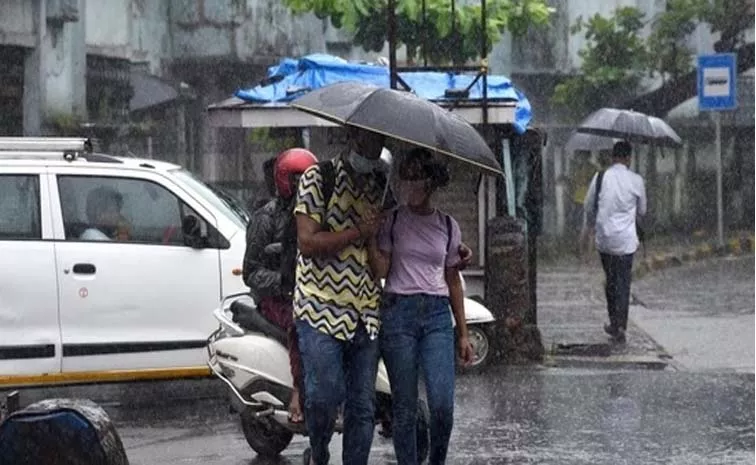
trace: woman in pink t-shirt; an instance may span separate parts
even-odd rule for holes
[[[449,182],[448,168],[425,149],[413,149],[403,159],[398,170],[400,207],[388,213],[376,239],[369,244],[371,264],[379,276],[386,278],[381,308],[380,350],[387,368],[392,390],[393,414],[393,439],[398,465],[418,465],[416,433],[419,369],[423,372],[430,416],[430,440],[429,465],[439,465],[445,463],[453,422],[455,363],[455,336],[451,318],[453,313],[456,323],[458,353],[466,365],[472,362],[473,350],[469,341],[464,313],[463,292],[458,267],[460,263],[459,250],[461,235],[458,223],[448,215],[433,207],[431,201],[432,193]]]

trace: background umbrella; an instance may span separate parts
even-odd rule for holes
[[[604,136],[582,133],[574,131],[565,145],[565,150],[568,152],[572,152],[582,150],[586,151],[601,150],[611,150],[613,147],[615,142],[621,139]]]
[[[602,108],[589,115],[579,126],[576,132],[616,138],[620,138],[631,142],[671,146],[678,146],[681,142],[675,131],[662,120],[635,111],[610,108]]]
[[[649,119],[656,134],[657,138],[655,143],[661,142],[659,144],[665,146],[678,147],[682,145],[682,140],[676,132],[663,120],[657,117],[649,116]]]
[[[350,81],[338,83],[312,91],[294,101],[289,105],[300,110],[340,124],[364,129],[412,144],[430,149],[496,174],[502,175],[501,167],[490,148],[480,134],[465,120],[456,114],[446,110],[436,104],[409,93]]]

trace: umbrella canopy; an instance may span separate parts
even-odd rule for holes
[[[312,91],[293,101],[290,105],[300,110],[339,124],[356,127],[397,139],[412,144],[430,149],[496,174],[502,175],[500,166],[492,151],[475,128],[462,118],[455,114],[442,108],[436,104],[405,92],[350,81],[337,83]]]
[[[682,140],[676,132],[663,120],[657,117],[649,116],[649,120],[653,127],[658,139],[663,140],[661,145],[670,146],[682,146]]]
[[[599,150],[611,150],[618,139],[609,137],[577,132],[573,132],[565,145],[565,150],[568,152],[572,152],[582,150],[588,151]]]
[[[577,128],[577,132],[601,136],[625,139],[630,142],[674,146],[680,145],[681,141],[673,129],[660,119],[651,117],[643,113],[628,110],[609,108],[602,108],[589,115]]]

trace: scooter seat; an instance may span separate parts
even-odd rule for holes
[[[288,339],[286,331],[268,320],[259,311],[257,307],[246,304],[240,301],[235,301],[230,306],[230,310],[233,316],[233,321],[247,331],[261,333],[268,337],[275,339],[288,348]]]

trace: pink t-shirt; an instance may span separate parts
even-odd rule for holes
[[[399,207],[395,217],[394,212],[389,213],[379,232],[378,243],[380,250],[391,255],[391,267],[386,280],[385,291],[393,293],[407,295],[420,293],[434,295],[449,296],[449,291],[445,279],[445,268],[457,266],[460,262],[459,249],[461,242],[461,233],[458,222],[438,209],[429,215],[417,215],[405,207]]]

